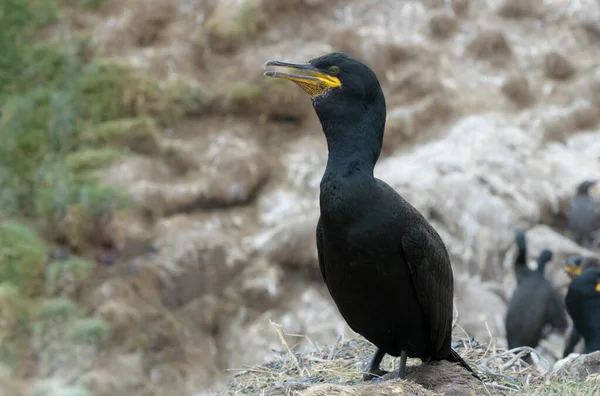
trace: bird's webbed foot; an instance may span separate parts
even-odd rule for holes
[[[363,381],[371,381],[375,382],[381,379],[379,378],[389,373],[387,371],[380,369],[380,365],[382,360],[385,355],[385,352],[378,348],[372,358],[363,374]]]

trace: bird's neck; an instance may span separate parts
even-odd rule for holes
[[[526,261],[527,259],[527,251],[525,247],[519,247],[518,250],[518,254],[516,259],[516,263],[519,265],[525,265],[526,267],[527,263]]]
[[[537,270],[536,270],[542,277],[544,276],[544,272],[546,263],[545,261],[538,261],[537,266]]]
[[[326,137],[329,154],[324,179],[340,179],[359,175],[373,177],[374,168],[380,154],[383,134],[384,123],[374,123],[367,115],[360,118],[350,118],[322,121],[323,130]]]

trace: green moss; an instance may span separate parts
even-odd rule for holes
[[[95,10],[100,8],[106,4],[108,0],[78,0],[78,5],[83,8],[89,10]]]
[[[261,30],[265,25],[266,18],[259,1],[252,1],[237,9],[229,7],[216,8],[211,17],[207,23],[208,31],[214,42],[212,44],[217,46],[218,49],[225,50],[231,50],[241,41],[245,38],[250,38]]]
[[[148,155],[155,155],[159,153],[160,149],[158,139],[158,130],[156,124],[153,119],[145,117],[122,119],[110,121],[100,124],[86,132],[83,136],[83,140],[94,146],[106,146],[118,148],[125,147],[135,152]]]
[[[68,260],[50,263],[46,268],[45,273],[45,290],[47,295],[65,295],[71,297],[77,297],[92,269],[92,263],[86,260],[76,258]]]
[[[7,282],[13,285],[18,290],[25,295],[36,295],[42,290],[41,285],[43,281],[43,271],[47,254],[45,245],[37,233],[30,228],[20,223],[8,220],[4,220],[0,222],[0,282]]]
[[[66,158],[69,168],[75,169],[79,172],[84,172],[91,171],[108,166],[109,165],[124,154],[122,150],[118,150],[113,148],[89,148],[91,149],[86,149],[69,154]]]
[[[59,13],[56,2],[52,0],[3,0],[0,15],[0,48],[2,48],[2,55],[0,59],[0,102],[3,96],[17,92],[21,92],[32,81],[27,81],[27,77],[32,75],[33,70],[38,69],[37,65],[28,63],[34,58],[34,52],[30,44],[39,29],[54,21],[59,17]]]
[[[5,364],[11,368],[17,367],[21,355],[27,352],[29,347],[26,340],[30,333],[31,315],[31,304],[29,300],[25,299],[21,296],[18,288],[11,282],[5,281],[0,283],[0,322],[3,324],[0,327],[0,360]]]
[[[107,322],[100,318],[88,318],[79,321],[72,327],[72,337],[75,342],[84,343],[96,342],[105,338],[110,332],[110,327]]]
[[[247,103],[259,97],[264,91],[264,87],[262,87],[257,84],[248,83],[244,82],[240,82],[233,85],[227,95],[227,103],[234,104]]]
[[[37,317],[38,320],[48,321],[49,320],[65,320],[76,312],[76,304],[68,298],[59,297],[42,301]]]
[[[142,71],[133,69],[129,66],[115,61],[103,61],[90,64],[86,70],[83,82],[84,96],[95,100],[87,102],[86,117],[101,122],[123,118],[146,116],[152,116],[162,123],[171,123],[183,115],[201,113],[212,100],[212,94],[196,81],[183,77],[166,82],[162,82]]]
[[[47,381],[37,385],[33,393],[33,396],[91,396],[92,394],[87,390],[83,387],[77,386],[69,386],[63,385],[58,382],[51,381]]]

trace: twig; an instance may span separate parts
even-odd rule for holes
[[[303,373],[309,374],[301,365],[297,357],[291,350],[285,339],[284,334],[281,328],[281,326],[275,323],[269,319],[270,324],[276,331],[282,345],[294,364],[298,370],[299,374],[305,374]]]
[[[343,338],[343,336],[341,333],[336,340],[335,344],[334,345],[330,351],[328,355],[327,360],[333,360],[334,357],[336,352],[340,345]]]

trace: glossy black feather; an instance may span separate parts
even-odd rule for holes
[[[515,264],[514,268],[517,284],[519,284],[527,277],[534,272],[527,266],[527,244],[526,237],[525,233],[521,230],[517,230],[515,233],[515,242],[517,246],[517,256],[515,260]]]
[[[515,290],[510,300],[506,318],[506,335],[509,348],[524,346],[535,348],[542,338],[544,326],[548,325],[560,332],[566,331],[568,324],[561,295],[554,287],[551,282],[544,277],[544,270],[546,263],[552,259],[551,251],[544,250],[538,258],[538,269],[520,283]]]
[[[584,353],[588,353],[600,350],[600,293],[596,289],[598,283],[600,283],[600,268],[596,267],[588,267],[582,271],[581,275],[575,277],[569,287],[565,300],[565,304],[568,312],[573,321],[576,332],[584,339],[585,343]]]
[[[339,67],[342,87],[312,101],[324,129],[329,151],[328,163],[320,185],[320,215],[316,232],[319,266],[328,289],[339,311],[352,329],[392,356],[399,356],[404,349],[410,357],[417,357],[426,361],[443,359],[458,362],[471,371],[470,367],[451,348],[453,293],[453,277],[449,255],[440,236],[421,214],[389,185],[373,176],[373,169],[380,153],[385,121],[385,100],[377,79],[372,71],[363,64],[343,54],[332,54],[310,61],[315,67],[326,70],[331,64]]]

